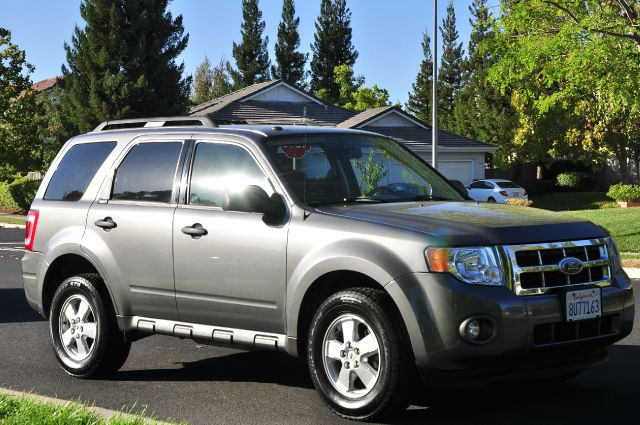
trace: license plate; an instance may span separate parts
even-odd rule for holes
[[[569,291],[565,293],[565,316],[567,321],[578,321],[602,316],[601,315],[601,310],[602,306],[601,297],[601,288],[591,288],[588,289]]]

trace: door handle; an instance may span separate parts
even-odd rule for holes
[[[105,230],[113,229],[113,228],[117,227],[117,225],[113,220],[111,217],[106,217],[103,219],[96,220],[94,224],[98,227],[99,227]]]
[[[200,223],[196,223],[191,226],[186,226],[181,229],[181,231],[185,234],[190,236],[195,239],[197,239],[208,234],[208,232],[205,228],[204,229]]]

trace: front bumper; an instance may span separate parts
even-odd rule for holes
[[[634,317],[634,301],[631,282],[623,271],[612,276],[612,285],[602,289],[602,316],[606,319],[611,332],[571,336],[567,339],[556,341],[546,340],[543,333],[552,324],[556,324],[560,330],[565,328],[560,296],[556,294],[550,295],[518,296],[507,288],[474,286],[464,284],[448,274],[417,273],[405,275],[385,287],[396,303],[405,322],[419,370],[426,380],[448,382],[468,378],[474,381],[494,380],[511,377],[528,376],[539,376],[543,373],[561,374],[575,372],[606,361],[607,347],[631,333]],[[460,336],[459,327],[465,319],[477,316],[489,317],[495,321],[496,329],[495,337],[485,344],[478,345],[467,342]]]

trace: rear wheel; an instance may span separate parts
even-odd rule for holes
[[[51,339],[57,359],[68,374],[81,378],[88,378],[108,375],[118,370],[126,361],[130,348],[130,344],[119,330],[114,316],[107,311],[107,302],[96,288],[102,283],[98,274],[84,274],[68,278],[57,289],[52,300],[49,318]]]
[[[357,420],[371,420],[383,417],[406,407],[408,398],[407,393],[413,381],[410,376],[413,364],[408,344],[404,338],[399,319],[394,313],[392,303],[384,291],[370,288],[355,288],[336,293],[322,303],[312,321],[308,344],[308,357],[310,373],[315,387],[326,404],[340,416]]]
[[[496,203],[496,201],[493,197],[489,197],[487,201],[487,202],[492,203]]]

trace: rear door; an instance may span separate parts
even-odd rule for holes
[[[113,290],[120,291],[120,299],[128,299],[130,303],[121,314],[142,316],[166,319],[177,319],[173,271],[172,234],[173,215],[177,204],[179,165],[185,153],[186,142],[179,140],[145,140],[134,143],[121,158],[102,193],[101,199],[93,204],[89,211],[86,230],[82,247],[98,258],[105,270]]]
[[[181,321],[277,333],[284,333],[284,305],[286,281],[286,252],[288,221],[278,225],[267,225],[261,214],[225,211],[221,207],[225,190],[241,190],[248,185],[260,185],[270,196],[274,189],[264,169],[250,151],[242,145],[228,142],[197,141],[195,147],[185,204],[177,208],[173,226],[176,299]],[[187,234],[189,228],[200,228],[204,234],[200,236]]]

